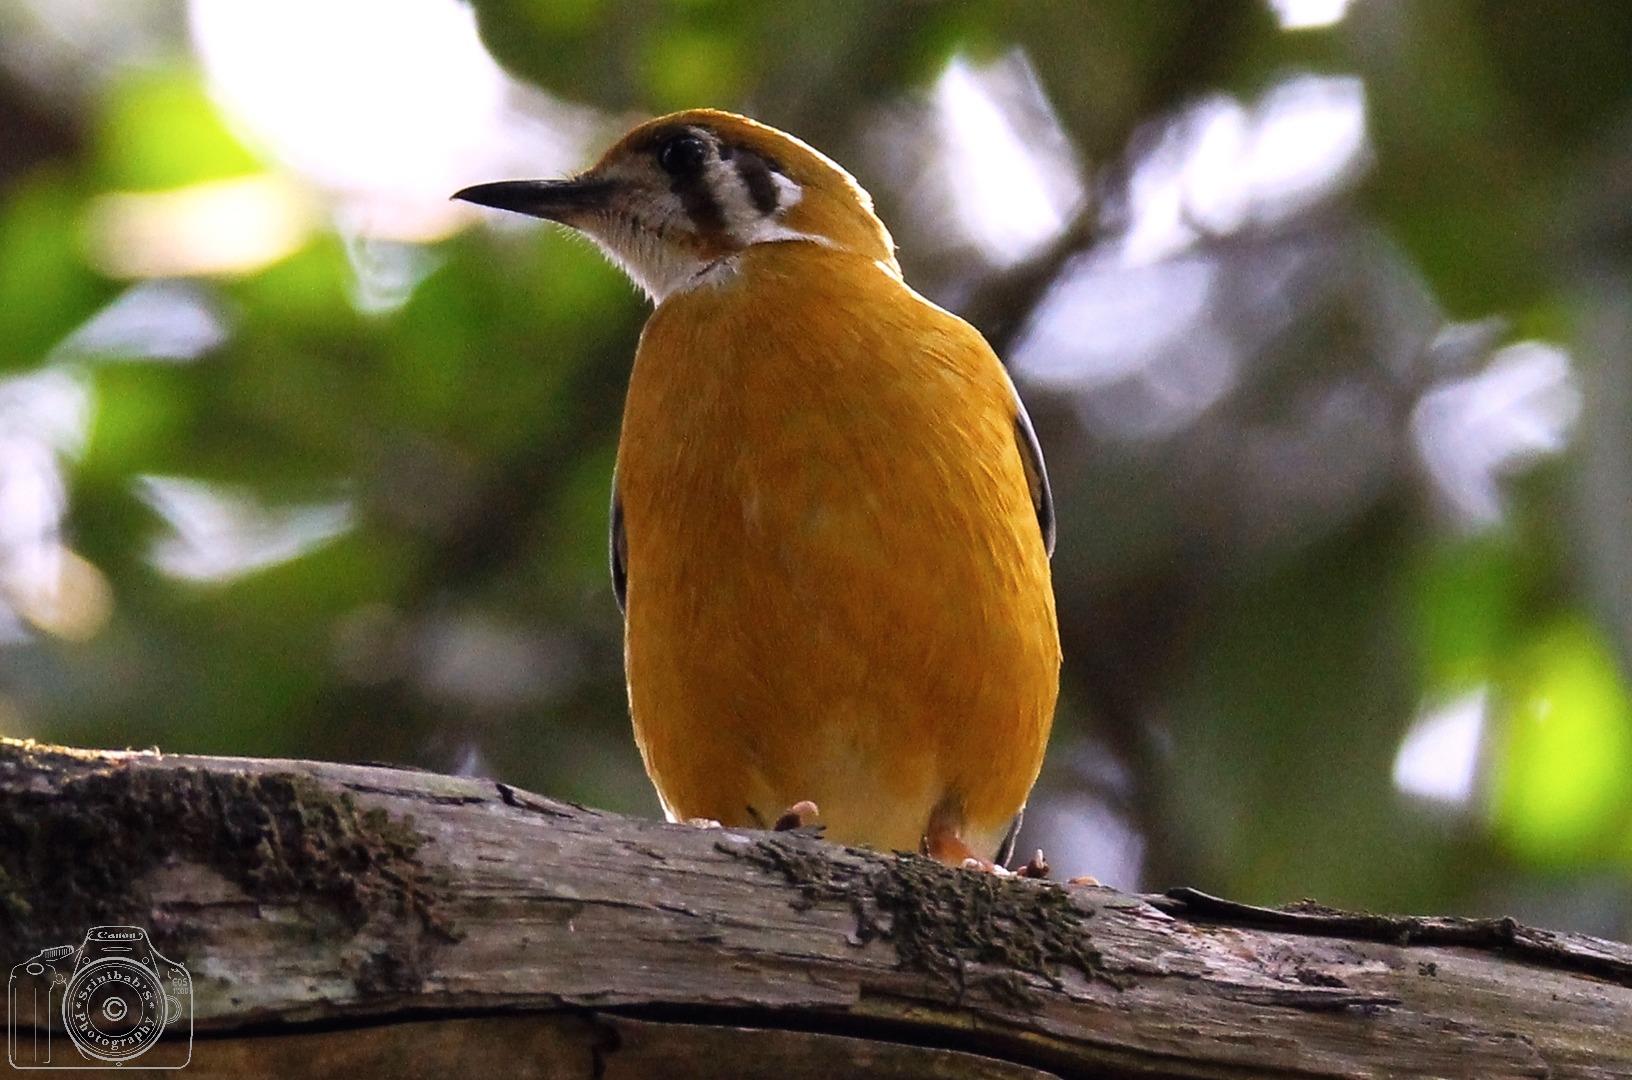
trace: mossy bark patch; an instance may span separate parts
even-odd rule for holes
[[[1087,924],[1093,913],[1078,906],[1064,888],[1057,885],[945,867],[929,859],[910,855],[863,855],[862,860],[833,858],[816,845],[767,838],[746,847],[721,845],[721,849],[778,873],[799,889],[796,907],[837,900],[848,904],[856,916],[855,938],[859,944],[876,938],[892,942],[901,966],[942,976],[963,991],[976,988],[1010,1004],[1028,1004],[1036,996],[1023,975],[1038,976],[1058,989],[1062,970],[1075,969],[1085,977],[1121,986],[1092,944]]]
[[[395,932],[453,937],[438,903],[439,883],[417,858],[424,839],[409,819],[362,807],[351,795],[294,773],[223,772],[122,762],[89,769],[26,754],[12,757],[0,778],[0,940],[23,946],[77,942],[88,925],[143,920],[151,899],[140,894],[143,875],[169,860],[203,864],[243,890],[254,902],[297,905],[338,936],[351,936],[368,924],[397,925]],[[50,782],[30,783],[30,772]]]

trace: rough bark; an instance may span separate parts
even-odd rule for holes
[[[483,780],[368,766],[65,750],[8,741],[0,745],[0,944],[7,967],[49,945],[78,944],[91,924],[145,925],[158,949],[192,972],[196,1034],[188,1075],[654,1077],[1469,1077],[1632,1077],[1632,947],[1496,921],[1354,915],[1305,906],[1287,912],[1244,906],[1182,890],[1160,898],[947,870],[915,856],[888,856],[826,844],[811,836],[678,827],[598,813]]]

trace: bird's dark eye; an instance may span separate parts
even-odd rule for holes
[[[678,176],[695,172],[703,165],[707,157],[707,147],[700,138],[687,134],[671,138],[659,148],[657,158],[659,165],[669,174]]]

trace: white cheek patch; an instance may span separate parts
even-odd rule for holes
[[[790,178],[779,172],[772,170],[771,175],[778,192],[778,212],[791,208],[801,201],[803,193],[802,187]]]
[[[747,183],[739,171],[727,162],[720,162],[718,177],[710,177],[716,184],[715,191],[722,193],[722,208],[730,234],[745,247],[761,243],[801,240],[832,246],[825,237],[788,228],[781,220],[781,215],[799,203],[803,196],[803,189],[796,181],[773,169],[767,172],[776,193],[776,206],[769,214],[755,204]]]

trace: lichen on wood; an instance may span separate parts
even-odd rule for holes
[[[941,976],[962,991],[980,988],[1009,1003],[1025,1004],[1037,998],[1023,975],[1037,976],[1058,990],[1062,967],[1119,988],[1123,983],[1108,971],[1087,924],[1094,910],[1080,904],[1059,884],[955,870],[909,852],[886,856],[851,849],[843,862],[820,849],[796,846],[781,838],[767,838],[746,846],[721,843],[720,850],[775,872],[798,889],[794,906],[826,900],[848,903],[856,918],[854,936],[859,943],[881,938],[892,943],[901,967]],[[973,983],[971,972],[984,972]]]
[[[149,871],[167,859],[185,858],[209,867],[257,902],[297,901],[311,909],[316,926],[333,917],[337,933],[350,934],[374,919],[412,920],[427,932],[450,937],[455,931],[439,903],[440,881],[416,857],[425,837],[414,829],[412,817],[395,818],[382,808],[361,806],[349,791],[335,791],[298,772],[247,773],[186,768],[155,771],[118,760],[91,765],[41,747],[4,759],[7,771],[48,770],[55,764],[71,762],[71,771],[51,790],[37,790],[26,782],[7,785],[0,829],[0,940],[68,941],[90,925],[123,919],[142,898],[131,895]]]

